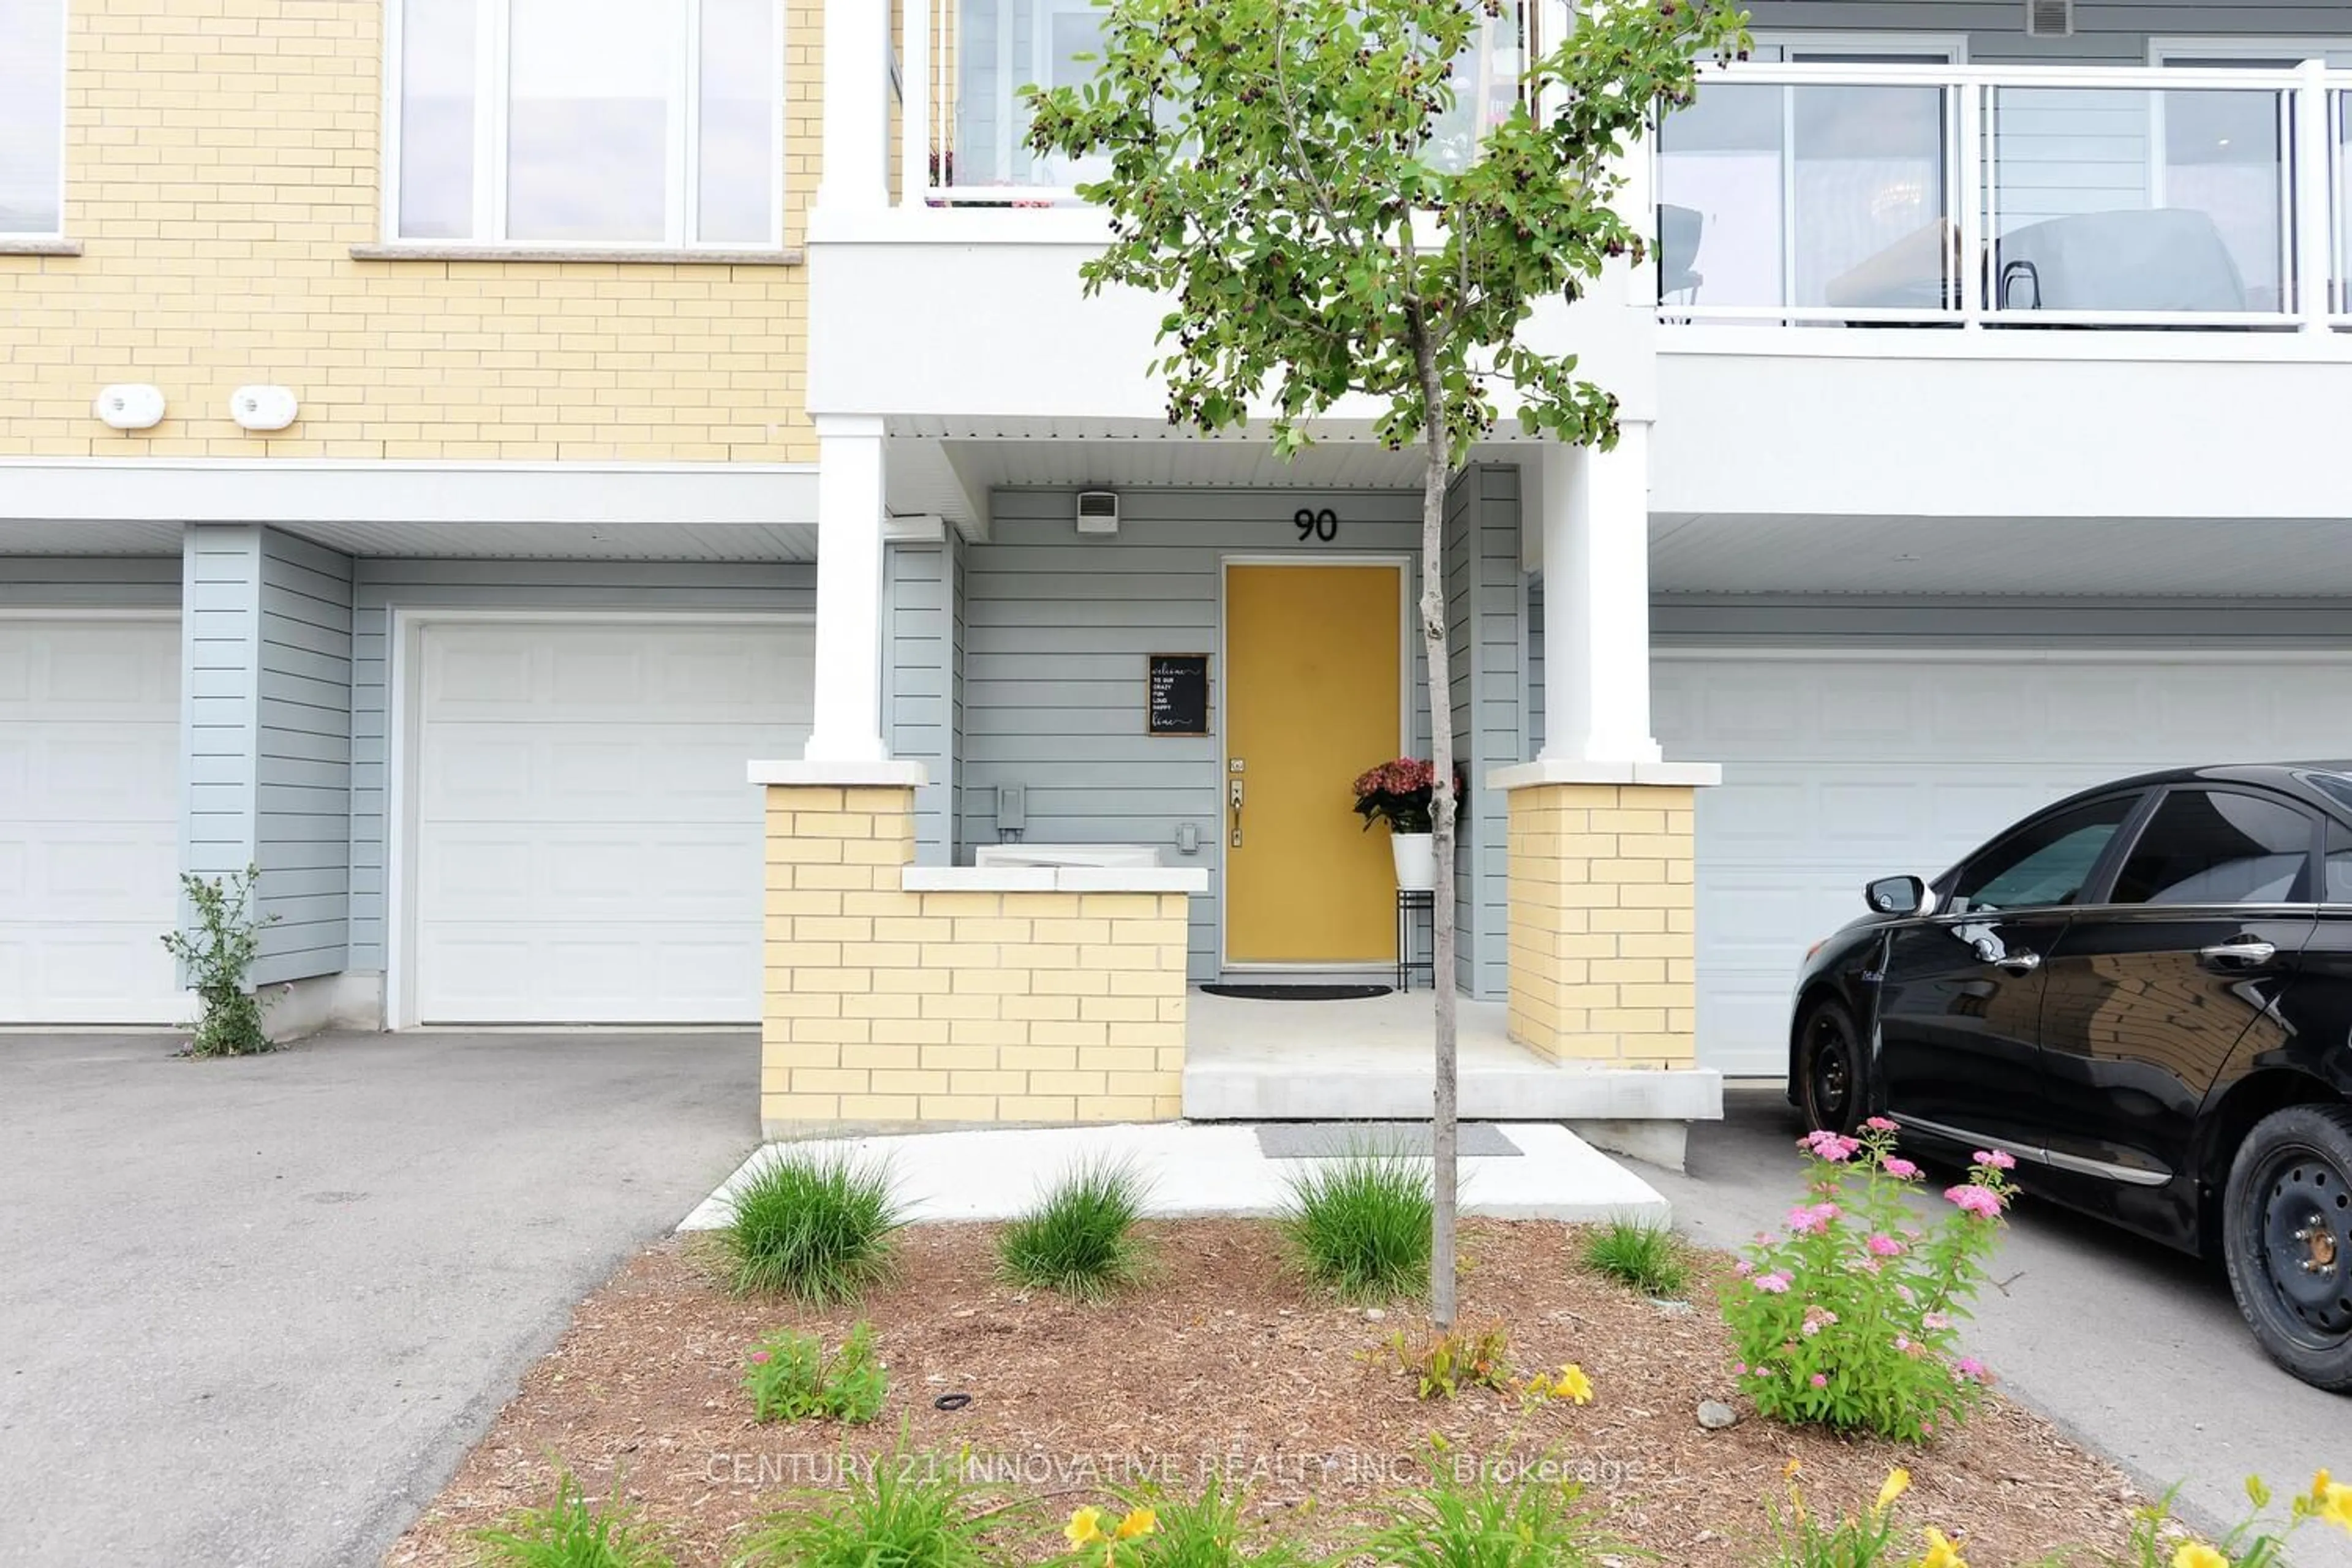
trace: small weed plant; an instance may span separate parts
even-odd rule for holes
[[[211,879],[183,873],[182,889],[194,916],[194,931],[174,931],[160,939],[173,957],[184,965],[201,1007],[186,1053],[198,1058],[262,1054],[276,1048],[264,1029],[263,1003],[248,984],[249,971],[257,953],[261,932],[279,918],[275,914],[255,916],[251,900],[258,878],[257,865],[230,877]]]
[[[1312,1163],[1291,1178],[1288,1204],[1278,1223],[1297,1267],[1309,1280],[1347,1300],[1376,1301],[1416,1295],[1426,1289],[1431,1258],[1433,1194],[1430,1162],[1391,1152],[1359,1151],[1334,1161]]]
[[[819,1308],[854,1299],[887,1274],[895,1258],[895,1234],[902,1224],[887,1165],[861,1163],[842,1153],[788,1147],[748,1179],[735,1195],[729,1224],[716,1234],[727,1282],[740,1294],[781,1295]]]
[[[1399,1329],[1382,1347],[1402,1370],[1416,1379],[1418,1398],[1452,1400],[1465,1387],[1509,1393],[1515,1386],[1513,1369],[1508,1359],[1507,1330],[1498,1321],[1484,1325],[1427,1330],[1416,1338]]]
[[[1637,1553],[1608,1533],[1601,1512],[1583,1504],[1579,1485],[1527,1476],[1506,1481],[1462,1455],[1463,1464],[1433,1442],[1429,1483],[1397,1493],[1383,1502],[1383,1521],[1362,1544],[1370,1560],[1390,1568],[1579,1568]]]
[[[845,1485],[840,1489],[802,1493],[751,1527],[735,1568],[991,1568],[1007,1557],[994,1539],[1020,1512],[992,1491],[970,1481],[962,1458],[908,1449],[903,1430],[897,1449],[867,1458],[845,1454],[840,1464]]]
[[[2283,1568],[2287,1540],[2313,1521],[2325,1522],[2352,1535],[2352,1485],[2335,1481],[2326,1470],[2320,1470],[2307,1490],[2289,1498],[2283,1510],[2274,1510],[2274,1496],[2260,1477],[2249,1477],[2244,1485],[2252,1510],[2231,1530],[2213,1542],[2187,1539],[2172,1515],[2178,1487],[2153,1504],[2135,1511],[2126,1552],[2099,1558],[2102,1568]]]
[[[887,1373],[877,1360],[871,1327],[862,1321],[854,1325],[838,1352],[829,1354],[817,1338],[785,1329],[767,1337],[749,1354],[742,1384],[753,1405],[754,1419],[761,1423],[826,1417],[853,1425],[871,1422],[880,1414],[887,1394]]]
[[[1588,1234],[1582,1253],[1587,1268],[1653,1298],[1678,1298],[1689,1283],[1691,1269],[1678,1242],[1668,1228],[1618,1217]]]
[[[1769,1418],[1918,1442],[1962,1421],[1981,1397],[1988,1374],[1978,1362],[1957,1353],[1957,1322],[1981,1287],[2002,1223],[2012,1157],[2000,1151],[1979,1152],[1966,1182],[1945,1191],[1946,1208],[1934,1223],[1922,1223],[1906,1200],[1921,1172],[1894,1152],[1894,1123],[1873,1117],[1858,1138],[1820,1131],[1800,1142],[1809,1167],[1806,1201],[1789,1212],[1782,1235],[1762,1238],[1741,1260],[1723,1299],[1738,1360],[1733,1370],[1740,1388]]]
[[[660,1531],[646,1522],[638,1511],[620,1502],[617,1479],[614,1495],[600,1508],[591,1504],[576,1479],[567,1470],[559,1472],[555,1497],[546,1505],[517,1510],[498,1527],[476,1533],[477,1563],[484,1568],[675,1568],[675,1560]]]
[[[1041,1195],[1038,1204],[1006,1227],[1000,1239],[1000,1273],[1007,1281],[1025,1288],[1052,1289],[1082,1300],[1100,1300],[1139,1279],[1149,1260],[1146,1247],[1134,1232],[1149,1195],[1149,1183],[1130,1163],[1107,1161],[1079,1165]]]
[[[1213,1479],[1197,1496],[1177,1499],[1156,1486],[1113,1489],[1114,1509],[1074,1511],[1064,1533],[1070,1549],[1062,1561],[1067,1568],[1325,1568],[1293,1542],[1253,1527],[1244,1517],[1244,1496],[1226,1490],[1222,1479]]]

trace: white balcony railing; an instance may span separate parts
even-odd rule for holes
[[[1969,68],[1841,64],[1734,66],[1710,70],[1694,106],[1664,121],[1656,142],[1661,315],[1669,321],[2331,330],[2347,324],[2346,146],[2352,116],[2352,77],[2314,63],[2296,69]]]
[[[937,205],[1052,206],[1077,204],[1076,186],[1102,176],[1102,160],[1066,160],[1034,153],[1025,143],[1028,118],[1020,94],[1025,86],[1079,86],[1090,74],[1101,44],[1102,11],[1093,0],[910,0],[898,70],[902,140],[899,161],[901,200]],[[1458,104],[1435,137],[1440,157],[1466,158],[1478,137],[1516,98],[1524,68],[1523,46],[1535,0],[1522,0],[1500,19],[1481,21],[1478,39],[1457,70]]]

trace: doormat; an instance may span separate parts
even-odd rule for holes
[[[1378,984],[1265,984],[1220,983],[1204,984],[1200,988],[1209,994],[1243,999],[1278,1001],[1330,1001],[1369,999],[1391,994],[1392,987]]]
[[[1329,1158],[1358,1152],[1423,1158],[1431,1157],[1432,1129],[1429,1122],[1294,1122],[1260,1124],[1255,1130],[1263,1154],[1269,1159]],[[1457,1126],[1457,1153],[1464,1157],[1518,1157],[1522,1152],[1495,1123],[1464,1122]]]

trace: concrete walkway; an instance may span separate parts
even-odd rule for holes
[[[806,1145],[771,1145],[760,1151],[689,1216],[680,1229],[715,1228],[726,1223],[735,1186],[787,1146],[886,1163],[910,1220],[1000,1220],[1023,1213],[1056,1177],[1090,1160],[1130,1159],[1150,1184],[1150,1213],[1163,1217],[1274,1215],[1287,1199],[1291,1176],[1320,1161],[1267,1158],[1254,1126],[1161,1123],[1080,1129],[987,1130],[823,1141]],[[1621,1215],[1662,1224],[1670,1216],[1667,1205],[1654,1187],[1557,1124],[1512,1123],[1498,1130],[1519,1154],[1462,1159],[1462,1200],[1465,1213],[1507,1218],[1601,1219]]]
[[[2261,1473],[2282,1498],[2308,1484],[2315,1467],[2352,1472],[2352,1397],[2325,1394],[2295,1380],[2268,1362],[2247,1331],[2220,1270],[2029,1197],[2020,1201],[1991,1270],[1997,1282],[1978,1303],[1966,1342],[2001,1378],[2003,1388],[2134,1473],[2150,1497],[2179,1481],[2184,1511],[2207,1529],[2242,1517],[2245,1475]],[[1730,1090],[1724,1122],[1691,1129],[1687,1174],[1635,1167],[1674,1202],[1676,1226],[1706,1245],[1730,1249],[1780,1224],[1802,1181],[1793,1142],[1802,1130],[1777,1087]],[[2317,1524],[2296,1535],[2290,1558],[2300,1568],[2352,1568],[2352,1537]]]
[[[439,1487],[584,1296],[633,1250],[668,1231],[755,1143],[756,1038],[731,1036],[376,1036],[321,1039],[273,1057],[208,1064],[171,1059],[169,1037],[0,1037],[0,1563],[16,1568],[371,1564]]]

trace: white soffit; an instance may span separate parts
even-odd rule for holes
[[[1654,514],[1650,524],[1652,587],[1659,593],[1748,593],[1968,594],[2137,597],[2176,595],[2323,597],[2352,594],[2352,550],[2345,549],[2347,523],[2323,520],[2226,519],[1979,519]]]

